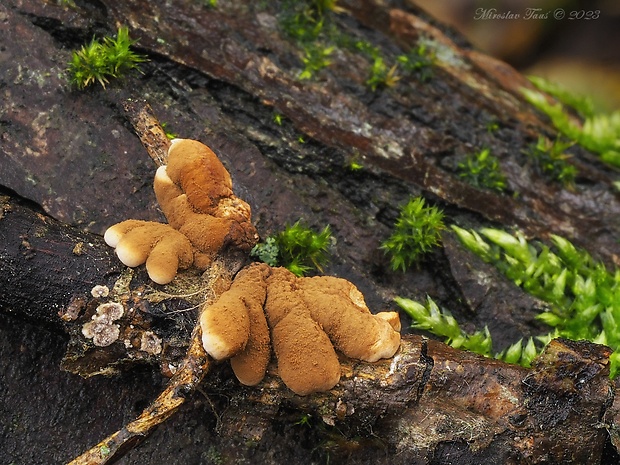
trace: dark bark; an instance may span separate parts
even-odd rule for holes
[[[274,440],[279,427],[295,430],[317,444],[316,458],[328,456],[356,463],[428,463],[438,456],[458,457],[460,463],[599,463],[608,430],[615,420],[613,411],[614,387],[608,380],[607,348],[586,343],[555,340],[529,370],[449,348],[442,344],[415,336],[406,336],[400,351],[394,359],[368,364],[342,359],[344,378],[331,392],[304,397],[294,396],[279,380],[272,366],[268,378],[256,388],[244,388],[236,383],[225,365],[215,368],[204,388],[208,396],[226,396],[228,405],[224,408],[219,400],[214,402],[213,409],[225,408],[218,416],[217,437],[211,446],[229,460],[245,456],[251,451],[238,451],[230,456],[221,447],[240,438],[251,440],[253,449]],[[11,270],[43,269],[46,286],[40,302],[22,293],[19,285],[6,286],[1,303],[3,308],[27,308],[36,302],[39,312],[15,312],[39,324],[43,321],[54,321],[56,329],[76,299],[84,299],[81,309],[61,324],[72,339],[64,365],[82,373],[114,371],[122,364],[135,364],[138,360],[163,365],[172,363],[168,352],[177,353],[187,348],[188,335],[175,348],[173,341],[180,338],[179,332],[164,333],[162,319],[186,320],[177,313],[159,314],[151,301],[154,293],[146,291],[143,284],[128,283],[132,297],[122,297],[119,288],[120,267],[108,259],[109,249],[96,236],[73,229],[30,209],[16,201],[4,198],[1,224],[3,264],[11,263]],[[111,347],[97,348],[80,337],[79,330],[90,318],[93,306],[106,298],[90,296],[91,286],[66,285],[75,282],[68,274],[69,269],[87,283],[103,283],[106,277],[115,277],[107,283],[112,287],[117,283],[115,300],[130,300],[138,311],[122,324],[122,335],[130,324],[136,338],[140,327],[145,327],[145,315],[151,316],[148,328],[162,335],[164,350],[161,354],[138,357],[139,351],[125,346],[119,341]],[[189,389],[177,385],[169,400],[181,403],[170,408],[160,403],[150,414],[171,414],[183,403]],[[23,246],[25,231],[39,231],[29,247]],[[88,241],[88,249],[76,255],[73,244]],[[118,452],[120,456],[143,435],[137,435]],[[118,432],[120,440],[132,433],[129,427]],[[76,345],[89,345],[77,357]],[[254,451],[262,464],[268,461],[266,456]],[[290,430],[277,440],[289,441]],[[54,267],[60,257],[64,267]],[[201,279],[191,275],[184,282]],[[14,244],[22,244],[19,250],[12,249]],[[172,298],[165,301],[170,311]],[[3,266],[2,277],[10,272]],[[308,414],[306,423],[297,423]]]
[[[549,233],[565,235],[608,263],[617,262],[620,204],[611,183],[618,173],[578,146],[570,150],[580,173],[572,192],[540,176],[520,152],[540,134],[554,135],[547,121],[523,102],[518,89],[528,82],[513,69],[471,49],[459,36],[404,2],[339,2],[348,11],[329,16],[335,27],[357,40],[369,40],[391,62],[424,35],[440,43],[453,59],[437,64],[428,83],[407,75],[394,87],[371,92],[365,85],[370,61],[349,48],[338,46],[331,65],[309,81],[299,81],[302,51],[278,26],[282,3],[222,2],[213,10],[194,2],[78,2],[76,7],[47,2],[11,1],[0,4],[0,88],[4,89],[0,153],[0,184],[43,206],[37,211],[8,191],[0,217],[2,306],[1,328],[2,384],[0,448],[16,463],[64,463],[134,419],[166,386],[159,373],[182,363],[196,314],[182,311],[201,300],[172,299],[151,287],[142,269],[129,276],[99,236],[110,224],[130,217],[161,220],[151,188],[153,165],[122,109],[128,99],[146,98],[159,118],[181,137],[197,138],[214,148],[232,174],[237,194],[251,203],[256,224],[263,237],[302,217],[312,226],[331,225],[337,240],[326,273],[348,278],[363,291],[372,309],[391,307],[395,295],[422,299],[428,293],[473,329],[489,325],[498,350],[520,338],[546,331],[533,318],[541,305],[462,249],[448,233],[441,249],[407,274],[392,273],[378,245],[388,236],[400,204],[419,192],[445,209],[451,223],[518,227],[531,237],[545,238]],[[531,371],[502,364],[407,335],[400,358],[373,365],[344,363],[348,374],[333,392],[306,398],[294,397],[271,376],[257,390],[238,387],[225,363],[211,368],[207,382],[144,444],[127,455],[120,463],[298,462],[387,463],[497,463],[498,455],[506,463],[615,463],[612,447],[603,452],[608,429],[615,432],[618,400],[606,377],[606,349],[587,344],[555,343]],[[80,92],[69,87],[64,72],[71,51],[98,34],[113,34],[118,24],[126,24],[151,61],[122,81]],[[80,330],[98,304],[89,292],[97,283],[112,287],[128,276],[132,282],[121,291],[139,310],[122,335],[132,341],[153,330],[167,342],[162,354],[146,354],[131,344],[100,348],[80,342]],[[454,168],[462,156],[488,146],[499,157],[515,197],[472,188],[455,175]],[[58,365],[84,375],[139,366],[116,377],[84,379],[58,371]],[[199,276],[188,273],[180,288],[166,290],[179,295],[199,285]],[[501,129],[490,134],[486,123],[498,121]],[[348,170],[351,159],[364,165],[361,171]],[[282,126],[273,122],[274,112],[284,116]]]

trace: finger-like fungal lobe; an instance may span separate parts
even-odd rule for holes
[[[394,312],[384,312],[382,316],[373,315],[365,304],[362,294],[353,284],[346,280],[330,276],[320,276],[301,280],[301,287],[304,300],[310,309],[312,318],[320,325],[330,338],[336,348],[349,357],[369,362],[374,362],[380,359],[392,357],[400,346],[400,334],[393,327],[390,321],[398,320],[398,315]]]
[[[278,373],[288,387],[298,394],[303,395],[331,389],[340,379],[340,365],[334,348],[351,357],[371,362],[394,356],[400,345],[400,335],[395,328],[399,326],[397,314],[391,314],[386,318],[371,314],[364,302],[362,295],[356,287],[346,280],[332,277],[299,278],[284,268],[275,268],[268,279],[267,294],[265,309],[272,336],[272,342],[278,363]]]
[[[154,187],[158,201],[169,223],[189,238],[196,251],[195,264],[198,268],[206,268],[216,253],[227,247],[234,247],[248,253],[258,240],[258,235],[251,221],[251,210],[248,204],[234,195],[230,175],[215,154],[205,145],[195,140],[183,139],[174,139],[169,150],[168,164],[159,168],[155,176]]]
[[[107,229],[104,235],[104,239],[108,245],[113,246],[118,257],[126,266],[134,267],[145,263],[150,279],[159,284],[166,284],[172,281],[178,270],[189,267],[193,261],[193,253],[192,244],[186,236],[169,225],[155,222],[136,220],[126,220]]]
[[[200,318],[203,347],[210,356],[217,360],[221,360],[234,357],[239,359],[235,364],[239,367],[240,380],[246,384],[255,384],[262,379],[270,356],[269,336],[266,322],[262,309],[264,304],[266,291],[265,274],[269,272],[269,266],[262,264],[254,264],[240,271],[229,289],[223,293],[217,301],[210,305],[203,307]],[[248,363],[256,366],[251,369],[261,372],[260,379],[254,382],[250,381],[259,375],[243,374],[244,368]]]
[[[231,366],[237,378],[242,384],[251,386],[257,384],[264,378],[271,355],[270,334],[263,308],[266,296],[266,280],[272,268],[264,264],[254,264],[242,271],[247,276],[242,276],[246,284],[246,289],[251,288],[251,292],[245,294],[243,299],[250,321],[250,331],[245,348],[231,359]]]

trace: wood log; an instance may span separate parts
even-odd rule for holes
[[[424,36],[444,53],[427,82],[404,74],[396,86],[370,90],[365,83],[371,62],[344,43],[337,43],[329,66],[310,80],[299,80],[305,51],[281,29],[282,3],[219,2],[217,9],[190,2],[99,2],[93,4],[47,1],[9,0],[0,5],[0,79],[6,101],[1,117],[0,184],[5,186],[0,221],[0,308],[0,384],[6,389],[0,401],[0,449],[15,463],[65,463],[136,418],[166,389],[169,376],[183,364],[196,319],[192,309],[212,293],[197,274],[187,273],[180,288],[153,288],[142,269],[129,274],[99,237],[108,225],[129,217],[161,220],[151,189],[153,165],[127,121],[123,104],[148,100],[157,115],[182,137],[198,138],[212,147],[231,171],[237,192],[249,201],[263,237],[301,218],[317,228],[330,223],[337,240],[326,272],[352,280],[364,293],[371,309],[393,308],[393,296],[424,298],[428,293],[470,328],[491,327],[497,351],[519,338],[545,332],[534,317],[542,305],[462,249],[449,234],[444,237],[443,247],[406,274],[393,273],[378,246],[389,234],[400,204],[420,193],[447,210],[451,222],[471,226],[492,224],[522,229],[530,238],[562,233],[609,264],[617,263],[620,203],[613,184],[619,173],[576,145],[570,161],[579,169],[575,190],[569,191],[541,176],[521,153],[539,135],[556,136],[546,119],[523,101],[519,88],[530,84],[516,70],[475,50],[455,33],[407,2],[341,1],[344,12],[329,14],[334,28],[378,49],[388,61],[409,50]],[[454,350],[414,335],[407,335],[396,359],[371,365],[344,361],[344,380],[330,393],[301,398],[293,395],[280,384],[275,368],[257,389],[239,387],[226,364],[210,366],[207,380],[175,407],[176,412],[139,447],[128,452],[122,463],[308,462],[375,463],[498,463],[498,456],[506,463],[616,463],[618,404],[615,385],[607,380],[607,349],[586,343],[554,342],[530,371]],[[127,24],[140,52],[151,58],[139,72],[102,88],[78,92],[69,85],[64,71],[72,51],[96,35],[112,35],[120,24]],[[136,311],[122,330],[122,342],[95,348],[80,333],[102,299],[91,294],[95,285],[104,285]],[[472,188],[455,174],[457,161],[485,146],[500,158],[511,191],[506,195]],[[141,350],[143,336],[150,332],[161,338],[162,352]],[[164,147],[155,130],[145,146]],[[490,121],[498,123],[498,131],[488,131]],[[237,258],[223,268],[241,266]],[[352,160],[363,169],[350,170]]]
[[[599,463],[610,430],[616,429],[617,416],[611,407],[615,397],[615,385],[609,381],[608,348],[587,343],[554,340],[530,370],[450,348],[440,343],[417,336],[408,336],[395,358],[371,364],[343,359],[343,379],[331,392],[303,397],[292,394],[277,378],[277,369],[272,365],[269,376],[256,388],[241,387],[232,380],[230,370],[220,370],[208,389],[236,399],[219,420],[219,434],[228,438],[249,437],[260,444],[273,423],[297,414],[307,426],[322,430],[318,437],[332,442],[325,452],[340,457],[345,453],[351,461],[365,460],[370,456],[379,463],[427,463],[438,457],[456,457],[464,463]],[[162,323],[153,318],[146,324],[143,314],[156,314],[152,302],[175,300],[170,290],[147,291],[143,282],[124,276],[117,262],[109,259],[110,249],[96,236],[76,230],[27,207],[24,202],[4,196],[0,224],[3,264],[0,275],[22,277],[4,289],[0,307],[35,310],[15,312],[38,322],[44,321],[64,330],[72,337],[63,367],[86,376],[117,371],[120,366],[147,360],[171,371],[170,352],[177,353],[188,344],[192,344],[162,395],[138,418],[71,463],[78,464],[112,463],[176,411],[207,373],[208,364],[196,335],[179,340],[179,332],[161,332]],[[93,293],[89,283],[109,283],[115,301],[131,302],[133,314],[123,325],[119,342],[101,348],[85,343],[81,329],[90,319],[94,306],[112,296]],[[203,287],[199,300],[216,299],[232,276],[221,271],[209,273],[214,279]],[[150,352],[136,343],[141,333],[160,334],[159,345],[166,349]],[[45,287],[41,293],[23,292],[33,276],[21,270],[40,270]],[[188,289],[191,278],[200,282],[204,278],[190,273],[176,285]],[[167,320],[180,314],[163,314]],[[27,231],[36,232],[31,239]]]

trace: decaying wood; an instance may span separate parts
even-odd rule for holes
[[[371,454],[381,464],[380,456],[391,457],[387,463],[424,463],[439,454],[455,454],[462,463],[484,463],[490,457],[503,463],[597,463],[610,430],[616,430],[617,416],[611,408],[616,391],[608,376],[608,349],[592,344],[555,340],[529,370],[449,348],[443,344],[416,336],[404,337],[400,351],[394,358],[371,364],[343,359],[342,381],[330,392],[303,397],[292,394],[277,377],[277,369],[271,365],[268,376],[256,389],[227,385],[228,395],[239,398],[220,421],[220,431],[239,436],[252,436],[257,442],[284,407],[318,418],[322,424],[346,430],[346,435],[373,438],[376,442],[359,439],[351,441],[351,456]],[[195,327],[188,342],[188,350],[162,394],[137,418],[71,462],[76,465],[113,463],[174,413],[203,381],[211,364],[201,345],[199,327]],[[10,220],[17,214],[24,216],[29,209],[5,199],[0,221],[5,262],[10,262],[9,253],[16,255],[14,274],[30,260],[37,260],[35,268],[48,269],[43,263],[61,259],[70,271],[74,263],[96,262],[109,255],[107,246],[92,236],[87,250],[71,248],[72,241],[83,244],[79,233],[67,234],[70,229],[32,210],[30,215],[46,227],[40,226],[42,241],[25,247],[23,238],[19,250],[9,247],[17,242],[8,232],[15,234],[19,225]],[[74,338],[82,338],[75,326],[83,325],[84,315],[67,315],[67,309],[81,293],[75,292],[70,300],[60,285],[66,278],[64,272],[45,274],[50,290],[43,298],[66,303],[58,314],[47,314],[45,318],[59,322],[64,316],[66,330]],[[212,303],[229,285],[236,266],[230,265],[212,269],[204,278],[202,299]],[[113,272],[117,284],[122,275],[117,264],[109,260],[110,271],[99,267],[94,274],[85,277],[88,283],[96,282],[108,272]],[[59,235],[56,230],[62,230],[66,242],[60,253],[52,254],[42,245]],[[135,127],[139,132],[158,123],[153,119],[150,124]],[[114,299],[128,301],[117,288]],[[19,306],[28,307],[20,296]],[[138,308],[134,289],[133,304]],[[119,354],[110,348],[114,358]],[[51,308],[43,301],[42,308]]]
[[[428,293],[473,328],[490,324],[497,350],[521,337],[547,332],[533,319],[541,305],[465,251],[447,234],[441,250],[407,274],[392,273],[378,246],[389,234],[401,203],[422,192],[457,224],[517,226],[531,238],[562,233],[608,263],[618,262],[620,198],[612,186],[618,173],[578,146],[570,148],[570,162],[579,169],[575,190],[569,191],[541,176],[521,153],[540,135],[556,136],[546,119],[523,101],[519,89],[530,84],[514,69],[472,49],[460,37],[405,1],[340,1],[344,11],[331,16],[334,25],[355,40],[368,41],[390,60],[409,51],[421,35],[441,45],[448,59],[435,64],[431,81],[403,75],[397,86],[370,91],[365,84],[370,63],[357,52],[336,45],[330,65],[311,80],[298,79],[304,51],[278,27],[281,2],[218,2],[218,8],[206,8],[195,2],[75,2],[9,0],[0,5],[1,83],[5,105],[1,121],[0,184],[44,206],[38,209],[7,191],[0,208],[0,307],[16,321],[4,334],[18,333],[24,317],[70,339],[61,366],[84,377],[117,373],[148,362],[170,378],[169,390],[139,414],[158,393],[145,387],[139,399],[131,399],[127,380],[141,379],[134,370],[131,377],[48,380],[62,356],[38,367],[38,340],[16,339],[2,346],[15,360],[23,355],[33,369],[22,383],[10,357],[4,357],[2,371],[12,400],[36,377],[49,393],[31,407],[53,402],[58,411],[43,420],[34,412],[0,403],[0,449],[14,451],[19,463],[65,462],[112,432],[112,442],[99,444],[100,464],[122,456],[147,431],[157,436],[126,456],[122,463],[221,462],[294,463],[310,459],[317,463],[616,463],[611,446],[601,452],[608,437],[619,446],[620,397],[607,378],[606,348],[556,340],[530,370],[460,352],[409,334],[395,359],[367,365],[343,359],[343,381],[329,393],[300,398],[281,385],[274,365],[263,383],[254,389],[238,385],[226,363],[208,365],[209,376],[198,385],[206,366],[191,380],[190,360],[202,365],[202,356],[186,359],[199,303],[210,298],[201,276],[185,272],[176,286],[152,286],[142,268],[129,273],[97,233],[128,216],[161,221],[151,190],[153,162],[143,155],[142,142],[157,163],[163,163],[167,141],[143,104],[143,97],[180,137],[200,138],[219,154],[252,207],[258,230],[265,236],[302,217],[318,228],[330,224],[337,240],[327,272],[353,280],[374,310],[390,307],[394,295],[422,298]],[[96,35],[112,34],[122,23],[151,61],[138,73],[104,90],[71,91],[64,73],[71,51]],[[136,310],[121,321],[121,340],[108,347],[95,347],[80,334],[103,298],[90,294],[95,284],[109,287],[111,299]],[[470,187],[454,171],[458,163],[484,146],[499,158],[511,192],[502,195]],[[35,434],[62,430],[68,438],[75,429],[95,431],[68,443],[40,444]],[[124,396],[123,421],[139,416],[129,427],[105,414],[92,421],[107,402],[115,407],[118,394]],[[161,338],[162,352],[140,350],[142,337],[152,333]],[[96,406],[64,413],[87,393]],[[235,270],[240,263],[237,257],[222,267]],[[135,114],[127,125],[122,105]],[[176,414],[151,431],[175,409]],[[363,169],[350,170],[351,160]]]
[[[151,158],[158,167],[166,164],[168,150],[170,143],[162,127],[157,120],[150,105],[144,100],[128,99],[123,102],[123,107],[128,119],[132,125],[142,144]]]

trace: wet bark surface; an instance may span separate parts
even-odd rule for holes
[[[282,2],[221,2],[213,9],[196,2],[54,2],[7,0],[0,4],[0,87],[3,101],[0,116],[0,183],[12,200],[20,196],[42,206],[29,225],[15,223],[2,255],[2,380],[8,394],[1,401],[2,434],[0,446],[15,463],[63,463],[134,418],[164,387],[160,360],[147,358],[114,378],[83,378],[60,370],[67,343],[66,323],[59,319],[76,295],[88,296],[95,283],[112,287],[124,271],[98,236],[111,224],[127,218],[162,220],[151,186],[154,166],[122,110],[127,99],[146,99],[169,129],[181,137],[201,139],[219,155],[232,175],[237,195],[251,203],[255,224],[264,238],[301,218],[318,229],[329,223],[336,239],[326,273],[347,278],[362,290],[371,309],[394,309],[393,296],[423,299],[427,294],[452,311],[468,330],[489,325],[498,351],[519,338],[546,332],[533,318],[542,306],[471,255],[447,232],[441,248],[408,273],[392,272],[379,244],[388,237],[400,205],[420,193],[445,210],[449,221],[463,226],[517,227],[530,237],[545,239],[549,233],[564,235],[610,265],[619,262],[620,202],[612,184],[619,174],[576,145],[570,161],[580,170],[574,190],[567,190],[540,175],[521,152],[541,134],[555,136],[547,120],[524,102],[519,89],[530,84],[512,68],[472,49],[463,39],[407,2],[338,2],[347,11],[329,16],[333,26],[351,41],[367,40],[389,59],[408,51],[421,36],[432,38],[444,51],[429,81],[406,75],[394,86],[371,91],[366,85],[370,60],[340,44],[331,57],[332,64],[310,80],[300,80],[303,51],[281,28]],[[402,401],[403,414],[385,421],[347,418],[325,423],[317,403],[249,401],[255,392],[238,388],[224,364],[208,375],[213,378],[146,442],[120,463],[278,463],[289,461],[372,463],[492,463],[498,449],[487,448],[491,435],[504,442],[507,463],[544,463],[561,439],[546,430],[528,442],[515,430],[534,431],[533,421],[551,425],[561,436],[575,411],[592,404],[587,430],[570,430],[581,442],[559,461],[604,462],[605,429],[597,425],[609,403],[603,367],[595,378],[583,377],[593,397],[579,395],[562,385],[550,398],[540,393],[550,386],[544,376],[519,372],[514,378],[533,380],[519,391],[542,416],[519,412],[507,430],[481,422],[482,437],[465,428],[460,436],[443,436],[428,450],[400,451],[392,439],[414,423],[408,442],[446,425],[433,415],[445,387],[434,381]],[[70,86],[65,70],[72,51],[96,35],[112,35],[122,23],[150,61],[125,79],[79,92]],[[500,159],[511,192],[499,194],[470,187],[454,173],[459,160],[487,146]],[[14,221],[25,204],[18,201],[2,211]],[[411,366],[424,378],[425,358],[417,354]],[[148,317],[143,332],[167,320]],[[56,220],[76,229],[55,230]],[[136,277],[135,287],[147,286],[146,277]],[[446,374],[435,365],[431,376]],[[173,321],[167,328],[182,333]],[[499,130],[487,130],[494,121]],[[362,169],[350,169],[354,160]]]

